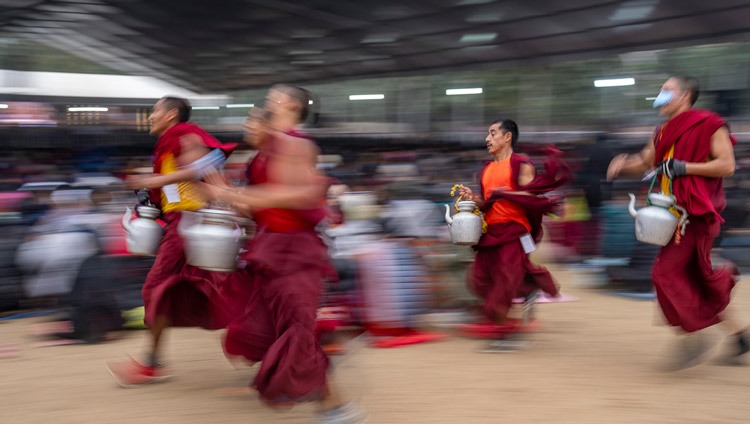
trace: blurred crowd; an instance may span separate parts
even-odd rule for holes
[[[476,188],[476,174],[488,156],[481,139],[474,148],[430,148],[390,151],[343,149],[321,159],[320,166],[335,182],[329,193],[329,202],[343,212],[344,222],[326,229],[340,281],[326,292],[326,302],[359,305],[358,316],[371,324],[409,327],[414,319],[426,312],[467,310],[478,302],[466,287],[465,276],[474,255],[470,248],[452,245],[445,222],[445,205],[452,205],[451,188],[456,183]],[[81,330],[80,338],[95,340],[124,324],[119,313],[141,306],[140,287],[153,259],[128,255],[125,245],[125,234],[120,222],[126,207],[135,205],[135,193],[123,189],[121,176],[150,167],[149,158],[111,156],[85,160],[58,153],[46,156],[8,157],[0,163],[0,226],[4,235],[0,241],[0,311],[39,307],[67,308],[75,313],[96,314],[111,318],[99,328]],[[604,177],[609,160],[617,153],[638,150],[642,144],[627,143],[603,132],[584,142],[557,144],[576,178],[562,189],[566,199],[556,216],[545,217],[546,260],[596,270],[599,285],[651,292],[650,269],[657,248],[635,241],[633,222],[627,211],[627,192],[636,193],[641,205],[650,183],[635,179],[607,182]],[[748,178],[750,155],[745,144],[737,144],[738,170],[726,183],[728,206],[723,215],[727,222],[717,242],[717,253],[745,267],[750,236],[745,234],[750,186]],[[518,148],[540,167],[545,146],[522,138]],[[252,152],[237,152],[242,161],[228,164],[227,174],[239,181],[240,169]]]

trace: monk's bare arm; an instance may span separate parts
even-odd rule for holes
[[[210,151],[202,142],[200,138],[197,134],[188,134],[180,139],[180,148],[181,154],[176,159],[177,163],[181,168],[170,174],[157,174],[142,176],[133,176],[129,177],[125,184],[127,188],[137,189],[142,188],[159,188],[168,185],[197,179],[197,174],[194,169],[184,166],[198,160]]]
[[[535,170],[534,166],[528,163],[522,163],[519,171],[519,175],[517,181],[518,185],[522,188],[526,185],[532,182],[535,177]],[[533,195],[526,191],[510,191],[506,188],[500,188],[499,191],[510,192],[514,194],[527,195]]]
[[[639,153],[633,154],[621,154],[616,156],[610,163],[607,173],[607,180],[613,180],[619,177],[621,173],[632,174],[641,174],[651,169],[654,162],[655,153],[653,135],[647,144]]]
[[[734,151],[727,127],[723,126],[713,134],[711,140],[711,158],[706,162],[701,163],[693,162],[686,163],[686,171],[687,175],[692,175],[712,178],[723,177],[727,177],[733,175],[735,171],[735,160]]]
[[[220,192],[214,191],[214,196],[226,201],[244,204],[252,208],[270,208],[309,209],[319,206],[326,193],[325,179],[318,172],[316,168],[318,149],[313,143],[308,140],[284,136],[278,141],[278,148],[269,164],[268,170],[269,182],[241,189],[233,189]]]
[[[203,142],[200,136],[194,133],[189,133],[180,138],[180,154],[176,159],[178,166],[184,167],[196,161],[211,151]]]
[[[194,133],[190,133],[180,138],[180,155],[175,158],[177,165],[181,168],[170,174],[164,174],[156,177],[162,186],[182,182],[191,181],[198,178],[194,169],[186,166],[201,158],[210,152],[210,149],[202,142],[201,137]]]
[[[518,185],[522,187],[530,183],[534,179],[535,175],[535,169],[532,164],[526,163],[522,163],[519,172],[518,181]]]

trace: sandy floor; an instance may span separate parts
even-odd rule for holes
[[[340,365],[340,383],[359,398],[372,415],[370,423],[660,423],[747,423],[750,416],[750,367],[721,367],[708,363],[686,371],[667,373],[658,370],[674,340],[668,329],[656,324],[655,303],[614,297],[597,290],[576,288],[577,275],[557,268],[556,273],[566,293],[580,298],[577,302],[540,305],[542,331],[533,335],[534,346],[529,350],[508,354],[482,354],[475,351],[486,342],[455,337],[437,343],[390,349],[363,348]],[[19,357],[0,360],[0,424],[30,423],[181,423],[306,423],[313,418],[314,407],[308,404],[286,412],[268,411],[250,392],[230,389],[244,385],[255,371],[250,369],[235,370],[224,358],[219,346],[219,334],[190,329],[172,330],[168,339],[167,357],[176,376],[168,383],[128,390],[117,387],[104,368],[105,361],[141,352],[146,339],[144,332],[133,332],[124,340],[93,346],[34,347],[30,326],[40,318],[0,322],[0,344],[21,346]],[[741,283],[735,294],[735,307],[745,319],[749,319],[750,291]],[[721,343],[714,353],[719,354],[725,347]]]

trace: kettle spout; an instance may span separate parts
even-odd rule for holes
[[[636,200],[634,194],[630,193],[629,192],[630,201],[628,206],[628,210],[631,216],[634,218],[637,216],[637,212],[635,208],[635,204]]]
[[[125,230],[125,231],[129,233],[131,228],[130,221],[133,212],[132,211],[129,207],[126,207],[126,211],[122,218],[122,226]]]
[[[450,207],[449,205],[445,205],[446,210],[445,215],[445,219],[449,226],[450,225],[451,225],[453,221],[453,220],[450,214]]]

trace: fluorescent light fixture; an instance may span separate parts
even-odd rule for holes
[[[67,110],[70,112],[107,112],[109,108],[103,107],[69,107]]]
[[[488,23],[497,22],[501,21],[501,15],[474,14],[466,17],[465,21],[469,23]]]
[[[254,107],[254,104],[252,103],[248,103],[244,104],[228,104],[224,106],[227,108],[250,108]]]
[[[360,95],[351,95],[349,96],[349,100],[381,100],[385,98],[384,94],[362,94]]]
[[[654,0],[635,0],[626,2],[621,5],[610,15],[609,20],[618,22],[621,21],[631,21],[644,19],[650,15],[657,5],[658,1]]]
[[[459,0],[456,4],[457,6],[472,5],[477,5],[482,4],[491,3],[495,0]]]
[[[299,30],[292,33],[291,38],[296,39],[309,39],[320,38],[325,37],[326,33],[320,30],[310,29],[302,29],[304,30]]]
[[[645,100],[648,101],[652,101],[656,100],[656,97],[646,97]]]
[[[625,33],[637,31],[644,31],[652,27],[654,25],[649,23],[647,24],[625,24],[619,25],[613,28],[612,27],[612,31],[616,33]]]
[[[493,41],[497,37],[497,33],[479,33],[475,34],[465,34],[461,37],[460,42],[463,43],[471,43],[486,42]]]
[[[361,61],[380,60],[385,59],[389,59],[393,56],[385,54],[379,54],[377,55],[360,55],[354,58],[354,60]]]
[[[594,83],[595,87],[608,87],[627,86],[635,84],[635,78],[620,78],[618,79],[609,79],[595,80]]]
[[[8,105],[6,104],[0,104],[0,109],[7,109],[8,107]]]
[[[192,109],[195,110],[218,110],[220,109],[219,106],[193,106]]]
[[[480,88],[465,88],[463,89],[450,89],[446,90],[446,95],[461,95],[478,94],[482,94],[484,89]]]
[[[323,51],[319,50],[293,50],[288,52],[289,55],[318,55],[323,53]]]
[[[240,74],[247,75],[256,75],[269,74],[273,71],[269,68],[255,68],[253,69],[243,69],[239,71]]]
[[[367,44],[386,43],[390,43],[395,42],[398,38],[398,34],[370,34],[365,37],[360,43]]]
[[[323,60],[295,60],[290,62],[291,65],[321,65],[325,63],[325,61]]]
[[[395,19],[404,18],[416,13],[409,6],[395,5],[393,6],[386,6],[375,9],[372,13],[378,18],[385,19]]]
[[[311,105],[313,104],[313,100],[309,100],[308,104]]]

